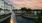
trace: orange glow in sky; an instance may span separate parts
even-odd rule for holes
[[[42,9],[42,0],[11,0],[9,1],[13,2],[13,6],[15,6],[18,10],[20,7],[25,7],[33,9]],[[16,6],[17,6],[18,7],[16,7]]]

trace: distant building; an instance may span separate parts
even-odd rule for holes
[[[38,15],[36,14],[41,12],[41,10],[31,10],[31,14],[36,15]],[[14,11],[17,15],[21,14],[20,15],[23,13],[25,13],[25,11],[22,12],[21,10],[16,10],[18,9],[14,10]]]
[[[38,15],[36,14],[41,12],[41,10],[39,9],[34,9],[36,10],[32,10],[32,14],[33,13],[36,15]]]
[[[11,10],[12,8],[10,7],[12,6],[7,3],[1,0],[0,1],[0,8],[1,8],[5,10],[6,9]],[[2,10],[1,12],[3,13],[6,12]]]
[[[0,8],[5,9],[11,10],[9,9],[11,9],[11,5],[8,5],[8,3],[6,4],[7,3],[1,0],[0,1]]]
[[[3,8],[4,10],[4,2],[1,0],[0,1],[0,8]]]
[[[14,11],[16,15],[21,15],[22,13],[22,11],[20,10],[14,9],[16,10],[12,10]]]

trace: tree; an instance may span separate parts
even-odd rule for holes
[[[29,8],[25,11],[29,14],[31,14],[31,9]]]
[[[25,11],[28,12],[32,10],[29,8]]]
[[[21,8],[22,11],[26,11],[27,9],[28,8],[25,7]]]
[[[0,8],[0,11],[4,9]]]
[[[42,10],[38,15],[38,23],[42,23]]]
[[[4,11],[10,11],[8,9],[4,9]]]
[[[22,11],[26,11],[27,14],[30,14],[31,13],[31,9],[29,7],[28,9],[25,7],[21,8]]]

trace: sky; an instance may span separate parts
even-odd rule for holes
[[[11,4],[17,9],[19,9],[23,7],[34,9],[42,9],[42,0],[5,0],[7,3]]]

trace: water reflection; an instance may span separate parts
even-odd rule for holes
[[[11,19],[10,18],[10,23],[15,23],[16,21],[15,14],[16,13],[12,12]]]

